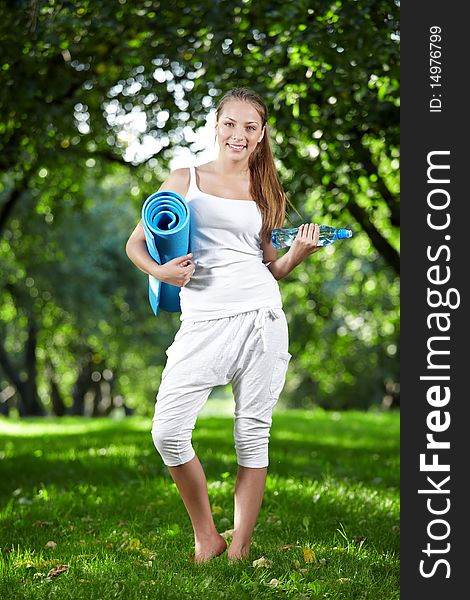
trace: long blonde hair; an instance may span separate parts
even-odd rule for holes
[[[297,212],[287,196],[279,180],[270,146],[269,135],[269,130],[267,125],[268,111],[264,102],[254,91],[240,86],[227,92],[220,100],[216,109],[217,121],[225,105],[232,100],[241,100],[251,103],[260,115],[265,132],[263,137],[249,158],[250,180],[250,194],[259,207],[262,218],[262,227],[260,236],[263,241],[270,240],[272,229],[282,227],[284,222],[287,203]]]

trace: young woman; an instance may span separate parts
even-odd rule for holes
[[[236,88],[225,94],[218,105],[215,131],[219,149],[218,158],[201,166],[174,170],[159,189],[174,191],[183,196],[191,209],[190,253],[158,266],[149,255],[140,221],[127,242],[126,251],[131,261],[143,271],[166,283],[180,287],[181,325],[166,353],[167,359],[156,401],[152,431],[153,440],[179,491],[192,523],[195,539],[194,562],[204,562],[226,550],[227,544],[217,531],[212,517],[205,474],[190,442],[198,415],[214,386],[231,383],[235,401],[234,437],[238,468],[234,499],[234,531],[228,554],[229,561],[249,558],[250,542],[263,499],[268,463],[268,446],[273,409],[283,388],[290,355],[288,351],[288,327],[277,282],[307,257],[318,250],[319,227],[315,224],[302,224],[293,244],[280,259],[270,240],[270,230],[283,226],[287,199],[278,179],[270,147],[266,105],[257,94],[244,88]]]

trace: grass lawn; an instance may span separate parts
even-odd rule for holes
[[[134,417],[120,421],[66,417],[61,419],[0,419],[0,599],[57,598],[75,600],[123,599],[276,598],[399,600],[399,413],[299,411],[274,412],[266,492],[252,542],[250,559],[235,565],[228,564],[225,553],[200,566],[187,560],[194,547],[191,524],[177,489],[151,442],[150,420]],[[199,416],[192,442],[207,475],[210,499],[217,528],[229,538],[233,522],[233,491],[236,473],[232,418]]]

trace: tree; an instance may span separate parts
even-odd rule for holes
[[[75,364],[74,372],[87,369],[85,357],[90,356],[89,332],[101,310],[105,320],[120,331],[121,315],[117,308],[127,292],[108,305],[109,280],[90,285],[87,273],[59,250],[73,241],[60,237],[54,228],[63,218],[80,220],[92,208],[86,182],[95,181],[94,193],[101,195],[99,178],[113,175],[126,181],[124,189],[136,189],[135,208],[127,214],[136,216],[145,197],[164,179],[175,145],[194,147],[189,131],[203,124],[207,111],[228,87],[246,84],[266,98],[270,110],[269,128],[284,186],[305,220],[352,224],[355,234],[367,235],[367,245],[356,236],[347,255],[349,264],[359,264],[376,287],[367,291],[367,300],[373,300],[373,291],[388,286],[397,300],[399,261],[399,210],[398,210],[399,110],[398,4],[377,0],[319,2],[314,7],[307,1],[202,1],[192,6],[183,1],[147,2],[144,5],[111,0],[90,4],[89,2],[17,1],[15,9],[0,4],[0,51],[2,56],[0,99],[2,110],[1,125],[0,232],[3,264],[0,302],[8,332],[0,357],[6,380],[15,385],[21,396],[38,405],[34,382],[37,377],[38,346],[49,346],[52,327],[68,331],[57,363],[39,360],[41,374],[65,370]],[[377,369],[363,398],[380,396],[379,388],[397,384],[397,366],[390,367],[386,348],[397,347],[397,305],[375,292],[377,306],[368,308],[373,330],[380,333],[379,321],[389,322],[386,346],[373,345],[374,338],[362,340],[371,359],[367,367]],[[315,330],[309,332],[330,341],[347,315],[337,315],[331,304],[339,299],[327,294],[329,283],[306,266],[298,269],[286,284],[287,296],[299,294],[300,273],[304,279],[304,302],[312,300],[311,291],[322,287],[325,315],[317,315]],[[330,397],[338,387],[318,381],[315,359],[306,360],[308,339],[299,345],[299,384],[320,390],[322,399]],[[153,139],[156,157],[142,159],[129,153],[133,143]],[[340,271],[332,256],[325,257],[325,268],[336,269],[337,277],[330,284],[339,285],[348,265],[342,261]],[[91,354],[110,357],[103,345],[106,333],[96,333]],[[351,283],[350,314],[362,311],[356,306],[363,286]],[[88,321],[71,298],[81,298],[98,309],[90,311]],[[53,232],[57,247],[41,246],[43,227]],[[102,234],[91,225],[80,251]],[[294,345],[308,329],[294,326]],[[112,220],[124,237],[124,219]],[[338,356],[340,339],[329,344]],[[109,256],[104,239],[99,251]],[[355,366],[344,364],[345,377]],[[71,277],[56,277],[55,268]],[[373,356],[384,357],[373,367]],[[131,312],[134,326],[137,324],[137,313]],[[294,316],[297,308],[286,303]],[[83,340],[73,348],[72,339]],[[288,214],[292,224],[298,217]],[[95,300],[88,301],[86,289]]]

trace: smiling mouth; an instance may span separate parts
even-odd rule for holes
[[[240,151],[246,148],[246,146],[244,145],[237,145],[228,143],[227,146],[231,149],[236,151]]]

